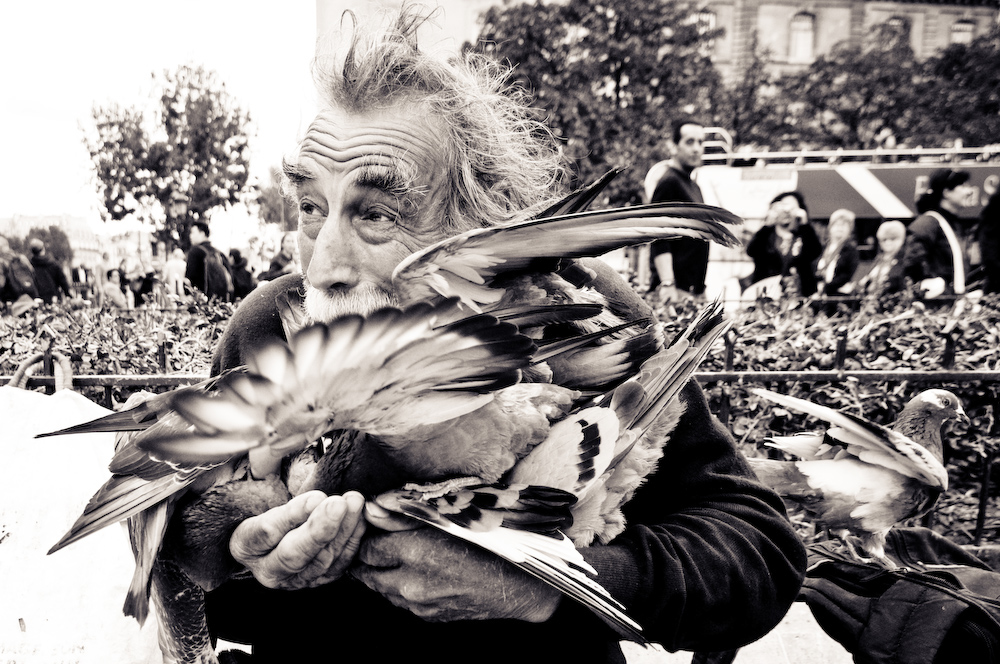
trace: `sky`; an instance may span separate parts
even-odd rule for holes
[[[309,68],[314,52],[316,33],[316,3],[312,0],[173,0],[164,3],[131,0],[3,0],[0,4],[0,219],[13,216],[68,215],[98,220],[98,200],[81,127],[92,123],[91,110],[94,104],[151,107],[152,74],[189,64],[214,70],[228,92],[251,115],[251,174],[266,182],[268,170],[291,151],[313,117],[315,106]]]

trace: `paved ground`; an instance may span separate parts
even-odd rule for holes
[[[828,637],[816,623],[805,603],[795,603],[783,621],[770,633],[762,639],[741,649],[734,664],[853,664],[852,656],[839,644]],[[627,645],[625,651],[629,664],[690,664],[691,652],[668,653],[660,649],[643,649]]]

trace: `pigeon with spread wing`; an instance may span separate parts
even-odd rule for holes
[[[751,465],[761,481],[823,523],[843,542],[854,557],[865,562],[873,561],[888,568],[896,567],[885,555],[884,546],[887,533],[897,523],[927,513],[948,486],[948,474],[942,463],[943,445],[940,428],[948,420],[969,422],[959,399],[947,390],[933,389],[922,392],[909,401],[889,428],[856,416],[800,399],[760,389],[752,389],[754,394],[793,410],[808,414],[830,423],[833,427],[823,432],[771,438],[768,444],[799,459],[790,461],[750,458]],[[850,535],[858,536],[863,556],[853,545]]]

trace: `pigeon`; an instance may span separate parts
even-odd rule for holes
[[[942,463],[943,449],[941,427],[947,421],[970,422],[958,398],[947,390],[933,389],[922,392],[909,401],[890,428],[804,400],[761,389],[751,389],[754,394],[788,408],[825,420],[833,427],[823,432],[771,438],[768,444],[797,458],[791,461],[751,458],[750,462],[759,479],[788,501],[802,506],[806,512],[826,525],[856,560],[892,569],[897,566],[885,555],[886,535],[895,524],[927,513],[948,486],[948,474]],[[858,538],[861,551],[854,545],[851,535]]]
[[[227,551],[228,526],[313,487],[332,493],[360,486],[369,496],[409,481],[425,482],[451,475],[472,475],[494,483],[582,399],[600,395],[635,374],[640,363],[664,345],[658,324],[628,320],[588,284],[593,274],[571,259],[660,238],[699,236],[734,247],[740,243],[727,227],[741,223],[738,217],[713,206],[666,204],[593,212],[583,211],[617,173],[613,172],[591,186],[578,190],[530,221],[494,229],[478,229],[441,241],[403,261],[392,278],[403,313],[432,302],[434,323],[421,328],[461,330],[472,320],[514,327],[525,355],[498,369],[504,380],[480,367],[481,355],[465,357],[475,378],[459,387],[453,374],[457,367],[433,359],[432,342],[412,340],[405,333],[392,338],[414,342],[399,356],[417,364],[427,354],[424,376],[441,389],[428,388],[417,418],[398,402],[400,417],[364,422],[365,402],[349,395],[372,378],[385,354],[385,314],[332,323],[339,330],[359,330],[367,356],[349,379],[337,381],[315,357],[331,343],[329,326],[315,326],[293,306],[278,306],[289,345],[273,344],[249,363],[203,383],[150,398],[104,419],[51,434],[114,430],[139,432],[122,444],[111,465],[112,476],[53,552],[110,523],[128,518],[138,565],[124,610],[143,620],[151,586],[187,576],[202,588],[212,588],[232,572],[225,564],[205,566],[206,551]],[[462,447],[485,413],[504,426],[490,428],[485,447]],[[353,410],[360,419],[313,407],[334,392],[348,400],[333,409]],[[442,436],[442,422],[464,421],[466,436]],[[195,545],[204,531],[215,532],[216,547]],[[177,571],[157,559],[161,545],[168,550]],[[335,433],[325,439],[323,455],[314,443],[328,426]],[[223,528],[204,527],[221,509]],[[511,430],[506,443],[492,439],[504,427]],[[277,482],[245,482],[278,474]],[[337,391],[338,382],[352,389]]]
[[[548,436],[507,472],[500,482],[488,483],[477,477],[464,477],[422,486],[413,483],[375,497],[375,516],[383,518],[383,510],[411,517],[500,556],[585,605],[624,638],[643,643],[642,629],[607,591],[587,575],[597,575],[578,550],[597,541],[608,543],[626,527],[621,509],[655,467],[682,409],[674,398],[716,340],[731,326],[723,316],[721,303],[716,302],[705,308],[675,342],[643,363],[636,375],[606,394],[583,403],[567,417],[552,425]]]

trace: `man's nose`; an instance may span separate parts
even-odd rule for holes
[[[313,251],[307,270],[307,277],[312,286],[324,290],[334,288],[353,287],[359,282],[359,274],[356,268],[357,255],[356,248],[358,239],[348,219],[339,216],[331,215],[322,226],[314,244]]]

